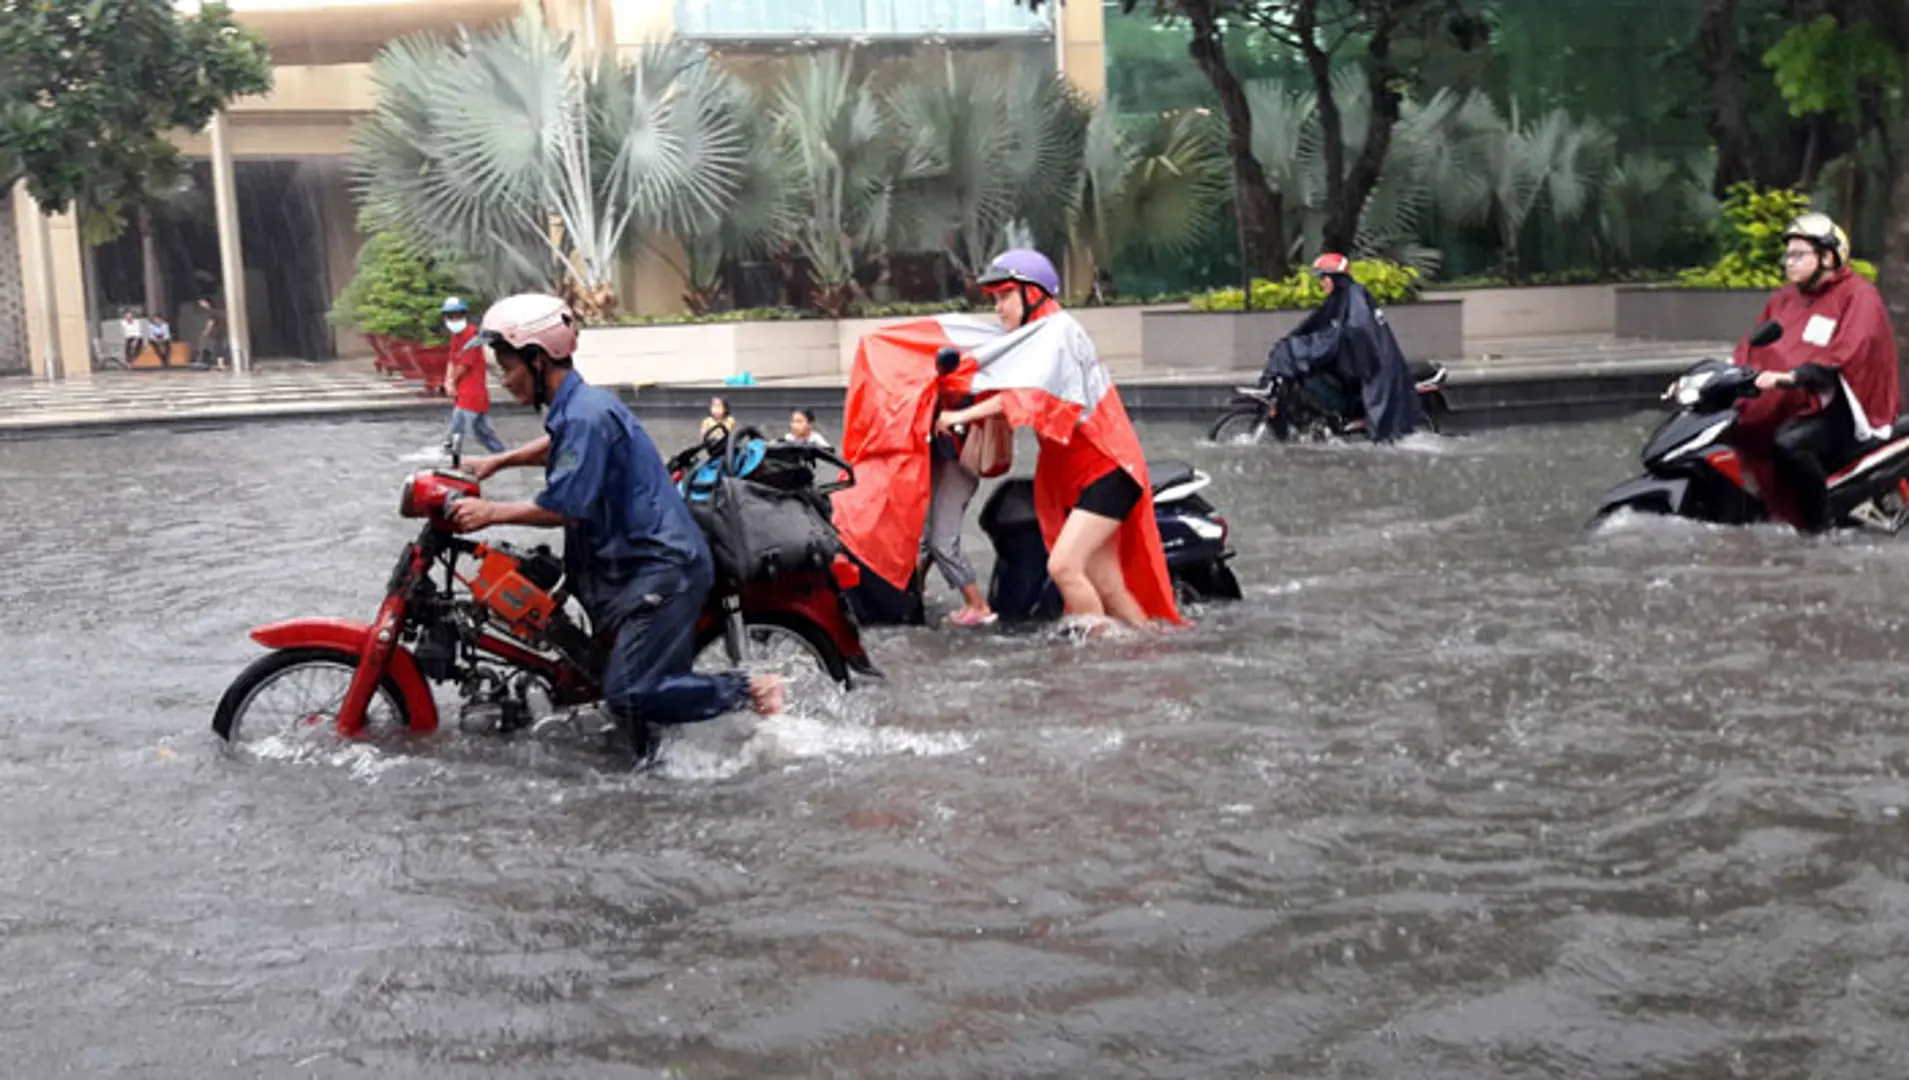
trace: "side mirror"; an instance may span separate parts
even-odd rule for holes
[[[1772,344],[1783,337],[1783,328],[1780,323],[1774,320],[1762,322],[1753,330],[1749,338],[1749,346],[1754,347],[1762,347]]]
[[[951,346],[944,346],[937,350],[936,363],[939,373],[943,375],[951,375],[958,369],[960,361],[960,351]]]
[[[450,467],[452,471],[458,471],[461,466],[461,450],[463,439],[463,432],[459,431],[453,434],[450,439],[448,445],[450,460]]]

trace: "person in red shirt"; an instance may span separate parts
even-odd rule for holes
[[[1900,406],[1897,346],[1884,303],[1876,287],[1850,269],[1848,236],[1826,214],[1811,212],[1798,217],[1784,233],[1788,246],[1783,258],[1788,285],[1771,296],[1761,319],[1780,323],[1784,334],[1773,344],[1754,348],[1747,337],[1737,345],[1733,361],[1761,372],[1756,382],[1761,394],[1741,404],[1735,442],[1758,480],[1771,514],[1811,533],[1831,527],[1828,477],[1857,459],[1896,423]]]
[[[450,336],[451,358],[447,378],[453,389],[454,406],[446,442],[459,435],[477,438],[490,453],[500,453],[506,446],[492,427],[488,417],[490,402],[485,351],[477,335],[477,328],[470,324],[468,307],[460,297],[449,297],[442,305],[444,324]]]

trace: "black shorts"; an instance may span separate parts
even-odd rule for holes
[[[1141,500],[1143,492],[1139,484],[1124,469],[1116,468],[1084,487],[1075,505],[1077,509],[1116,521],[1124,521]]]

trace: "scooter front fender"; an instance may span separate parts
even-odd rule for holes
[[[303,618],[257,627],[248,635],[259,644],[271,649],[306,648],[327,648],[361,655],[372,625],[360,620],[333,618]],[[437,730],[439,719],[438,710],[428,685],[408,648],[398,647],[391,650],[387,664],[387,674],[400,690],[413,734],[429,734]]]
[[[1622,509],[1630,509],[1641,512],[1674,515],[1683,515],[1690,482],[1688,478],[1644,475],[1622,484],[1608,492],[1601,501],[1593,519],[1597,522]]]

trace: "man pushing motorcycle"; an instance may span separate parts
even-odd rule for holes
[[[613,634],[602,678],[604,705],[629,734],[639,756],[650,751],[649,727],[701,721],[749,706],[765,716],[782,710],[785,690],[779,677],[692,673],[696,623],[714,579],[713,562],[703,535],[671,481],[660,453],[641,424],[614,394],[588,384],[571,368],[578,337],[577,319],[564,301],[546,294],[521,294],[498,301],[484,314],[478,335],[502,367],[504,387],[520,402],[545,411],[546,436],[502,454],[469,459],[465,466],[481,481],[508,467],[544,465],[547,485],[530,503],[464,499],[450,507],[450,520],[459,533],[505,524],[564,529],[565,574],[600,639]]]
[[[1741,404],[1735,439],[1756,472],[1771,512],[1810,532],[1822,532],[1832,525],[1828,478],[1860,457],[1866,445],[1891,431],[1900,406],[1897,346],[1879,290],[1849,268],[1848,235],[1825,214],[1813,212],[1800,215],[1784,233],[1787,246],[1783,259],[1787,285],[1771,297],[1761,319],[1780,323],[1784,333],[1774,344],[1757,347],[1747,337],[1735,348],[1734,363],[1760,371],[1755,384],[1764,393]]]

